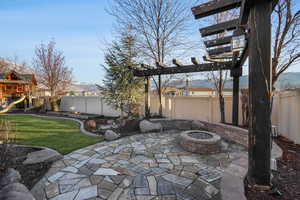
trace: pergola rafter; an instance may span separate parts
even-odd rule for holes
[[[217,1],[209,1],[209,2],[192,8],[192,11],[196,19],[199,19],[205,17],[222,12],[239,7],[241,4],[242,0],[221,0]]]
[[[224,46],[226,47],[221,47],[208,50],[207,51],[209,56],[214,56],[226,53],[232,52],[232,50],[231,46]]]
[[[223,22],[206,27],[199,29],[200,32],[202,37],[210,36],[213,35],[225,32],[226,31],[228,31],[235,30],[239,23],[239,19],[234,19],[232,20],[231,20]]]
[[[232,36],[228,36],[224,37],[211,40],[204,41],[204,43],[206,47],[207,48],[219,46],[224,45],[231,44],[232,38]]]

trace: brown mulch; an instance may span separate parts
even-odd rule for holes
[[[300,145],[297,145],[285,138],[281,136],[274,140],[283,151],[283,157],[277,160],[278,171],[273,173],[273,177],[272,182],[273,186],[273,190],[266,192],[248,191],[248,200],[300,200]]]

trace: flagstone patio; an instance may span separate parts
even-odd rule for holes
[[[226,174],[227,178],[233,180],[237,179],[242,180],[242,176],[246,173],[247,154],[242,146],[231,143],[223,143],[222,148],[224,152],[213,155],[202,155],[190,153],[183,150],[178,144],[179,131],[167,131],[160,133],[153,133],[137,135],[110,142],[103,142],[78,150],[67,155],[61,160],[55,163],[46,175],[31,191],[37,199],[66,200],[96,199],[123,200],[130,199],[135,200],[166,199],[170,200],[175,199],[193,199],[197,200],[216,199],[222,199],[221,182],[223,174]]]

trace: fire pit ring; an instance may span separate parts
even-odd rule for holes
[[[180,134],[179,142],[183,149],[190,152],[202,154],[212,154],[219,153],[221,149],[221,137],[218,135],[214,133],[205,131],[197,130],[191,130],[189,131],[185,131]]]

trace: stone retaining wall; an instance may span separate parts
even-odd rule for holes
[[[236,142],[237,143],[242,145],[247,148],[248,146],[248,130],[233,126],[220,123],[214,123],[205,121],[195,120],[180,120],[160,119],[151,119],[150,121],[157,123],[160,122],[164,130],[174,129],[183,130],[188,130],[195,129],[206,130],[215,133],[219,135],[223,138],[227,140]]]
[[[220,123],[214,123],[202,121],[199,121],[204,124],[208,131],[210,131],[216,133],[222,137],[228,140],[231,140],[246,147],[248,147],[248,130],[233,126]]]

